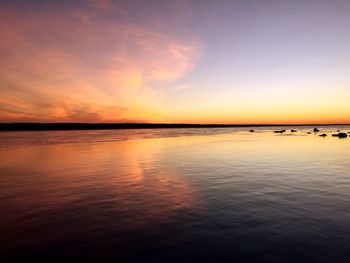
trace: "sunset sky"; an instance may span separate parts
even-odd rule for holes
[[[160,0],[77,0],[0,0],[0,122],[148,122],[217,123],[350,123],[350,0],[340,0]]]

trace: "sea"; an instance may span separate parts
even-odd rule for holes
[[[313,127],[305,126],[289,127],[149,129],[0,132],[0,262],[286,262],[350,262],[350,138],[341,138],[330,136],[339,130],[348,133],[350,126],[318,126],[319,132],[314,132]],[[285,133],[273,133],[284,128]],[[329,136],[320,137],[323,132]]]

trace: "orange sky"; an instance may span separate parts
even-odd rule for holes
[[[306,21],[305,31],[292,35],[299,26],[293,12],[297,13],[299,7],[280,6],[277,14],[272,0],[270,9],[264,9],[257,3],[254,7],[237,2],[218,1],[214,6],[200,5],[194,0],[135,2],[99,0],[63,1],[59,3],[45,3],[36,0],[22,1],[15,0],[0,3],[0,122],[180,122],[203,123],[350,123],[350,53],[348,49],[350,38],[345,36],[350,27],[350,19],[345,16],[348,5],[342,6],[334,2],[338,22],[331,14],[323,13],[330,6],[320,5],[316,11],[300,4],[306,19],[312,15],[314,20],[327,21],[333,19],[334,27],[326,28],[321,24]],[[284,29],[275,23],[283,21]],[[314,33],[315,37],[309,38],[310,33]],[[288,34],[280,36],[286,29]],[[261,26],[262,20],[267,26]]]

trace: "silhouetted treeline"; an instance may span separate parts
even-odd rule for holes
[[[61,130],[97,130],[102,129],[106,130],[113,129],[141,129],[164,128],[213,128],[246,127],[267,127],[290,126],[314,126],[315,124],[292,125],[270,124],[178,124],[156,123],[0,123],[0,131],[30,131]],[[330,126],[328,125],[321,125],[324,126]],[[336,125],[342,125],[341,123]]]

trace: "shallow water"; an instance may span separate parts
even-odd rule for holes
[[[350,140],[331,137],[322,138],[315,134],[306,134],[310,127],[297,127],[298,133],[274,134],[270,128],[258,128],[255,133],[249,133],[246,128],[202,129],[170,129],[90,131],[24,132],[0,133],[0,245],[1,261],[6,262],[38,260],[43,262],[54,261],[64,262],[69,259],[77,259],[89,262],[216,262],[220,261],[241,262],[350,262]],[[350,127],[322,127],[321,133],[339,130],[350,131]]]

